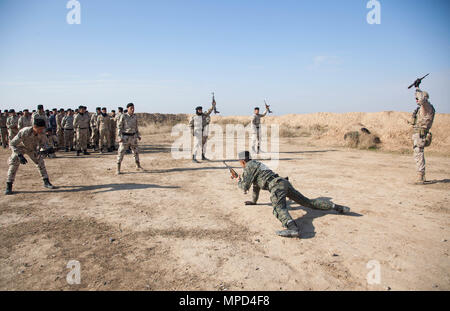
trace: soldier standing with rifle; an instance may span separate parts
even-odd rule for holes
[[[435,110],[429,101],[429,94],[419,88],[422,80],[429,75],[427,75],[422,78],[416,80],[409,88],[416,87],[415,97],[418,108],[413,112],[411,121],[407,122],[413,127],[413,133],[412,138],[413,142],[414,158],[416,163],[417,175],[416,184],[423,184],[426,182],[425,173],[425,164],[424,149],[432,144],[432,135],[430,131],[431,127],[432,127],[435,115]]]
[[[253,186],[253,200],[245,202],[246,205],[256,205],[259,196],[260,190],[268,190],[271,194],[271,200],[273,208],[273,213],[286,229],[275,233],[282,237],[300,237],[300,229],[290,215],[287,208],[286,197],[305,207],[320,210],[334,210],[340,213],[347,213],[351,210],[347,207],[335,204],[329,201],[317,199],[309,199],[296,190],[288,180],[279,176],[262,163],[251,159],[249,151],[239,152],[239,161],[244,170],[242,178],[231,168],[232,179],[238,179],[238,187],[246,193]]]
[[[259,154],[260,152],[260,139],[261,139],[260,135],[261,131],[260,130],[261,118],[266,117],[267,113],[271,113],[269,106],[265,104],[266,108],[264,113],[260,115],[260,111],[259,107],[255,107],[254,110],[254,114],[251,119],[252,135],[252,140],[251,144],[252,148],[252,154]]]
[[[26,127],[19,131],[19,132],[10,142],[10,146],[12,153],[9,162],[8,176],[7,179],[5,195],[12,195],[12,187],[20,164],[24,165],[28,162],[24,156],[27,155],[36,165],[44,182],[44,187],[51,189],[55,189],[55,187],[50,183],[46,169],[43,154],[49,154],[54,152],[52,148],[41,151],[41,148],[45,148],[47,145],[47,139],[44,133],[46,129],[45,121],[41,119],[35,119],[33,127]]]
[[[203,113],[203,107],[199,106],[195,108],[196,114],[190,119],[189,125],[191,129],[191,133],[194,137],[194,145],[192,157],[192,162],[199,163],[196,157],[200,150],[202,156],[202,160],[208,160],[205,156],[206,149],[206,145],[208,138],[208,126],[210,123],[210,116],[213,111],[219,113],[216,109],[216,104],[213,92],[213,99],[211,108],[205,113]]]

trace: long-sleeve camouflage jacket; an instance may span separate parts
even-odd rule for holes
[[[264,164],[254,160],[252,160],[246,163],[242,177],[239,179],[238,186],[241,190],[242,189],[246,194],[253,184],[253,200],[256,204],[259,194],[260,190],[268,190],[269,179],[273,179],[274,177],[278,177],[278,175],[272,171]]]

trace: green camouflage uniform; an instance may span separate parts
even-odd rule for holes
[[[33,125],[31,122],[32,119],[30,114],[27,118],[24,114],[23,116],[20,117],[18,123],[18,129],[20,130],[26,127],[29,127]]]
[[[286,197],[305,207],[321,210],[330,210],[335,207],[334,203],[325,200],[313,199],[309,199],[303,195],[293,187],[289,181],[280,177],[272,171],[264,164],[254,160],[252,160],[247,163],[243,173],[242,179],[240,178],[238,184],[239,188],[247,192],[253,184],[253,203],[257,202],[259,195],[261,189],[270,191],[271,195],[271,200],[273,207],[273,213],[277,219],[281,222],[284,227],[287,227],[287,223],[292,219],[288,211],[286,201]]]
[[[0,131],[3,148],[6,148],[6,146],[8,143],[8,132],[6,124],[7,120],[7,116],[3,113],[0,110]]]
[[[15,115],[11,116],[10,115],[7,119],[6,125],[8,129],[9,140],[11,141],[17,134],[19,130],[18,127],[19,116]]]

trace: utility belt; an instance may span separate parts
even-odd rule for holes
[[[274,180],[280,177],[278,174],[276,174],[272,176],[267,179],[266,184],[268,188],[270,184],[273,180]]]
[[[428,129],[418,128],[414,128],[413,131],[414,134],[420,134],[421,138],[426,137],[426,136],[429,132],[429,130]]]
[[[122,133],[122,135],[127,136],[134,136],[137,134],[135,133]]]
[[[64,129],[64,131],[73,131],[75,129]]]
[[[77,128],[80,130],[88,130],[90,128]]]

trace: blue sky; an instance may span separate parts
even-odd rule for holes
[[[254,106],[263,106],[263,100],[267,99],[277,114],[322,112],[379,111],[391,110],[410,111],[415,108],[414,93],[406,88],[418,75],[431,74],[423,83],[422,88],[430,92],[431,100],[438,112],[450,113],[450,0],[381,0],[381,25],[370,25],[366,22],[367,0],[281,1],[251,1],[247,0],[195,1],[81,0],[81,25],[66,24],[66,0],[0,0],[0,108],[32,108],[41,103],[48,108],[87,106],[92,110],[98,105],[112,109],[134,101],[137,111],[168,113],[192,113],[195,106],[209,106],[212,92],[216,93],[218,108],[225,116],[250,114]]]

